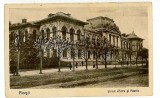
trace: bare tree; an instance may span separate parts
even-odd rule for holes
[[[111,43],[107,40],[109,39],[107,39],[104,37],[103,36],[101,43],[101,51],[102,49],[101,53],[102,51],[102,56],[105,62],[105,68],[107,68],[107,59],[109,51],[111,51],[112,46]]]
[[[17,52],[17,63],[16,72],[16,76],[19,76],[20,75],[19,72],[20,58],[21,46],[22,46],[21,37],[19,33],[18,32],[15,36],[15,44]]]
[[[97,38],[96,42],[95,40],[94,43],[94,47],[96,55],[96,69],[98,69],[98,59],[99,55],[98,54],[100,53],[101,47],[101,43],[100,38]]]
[[[21,75],[19,73],[20,59],[20,55],[24,44],[23,41],[24,35],[23,37],[22,32],[17,32],[13,35],[15,36],[14,43],[15,47],[17,51],[17,61],[16,72],[16,76],[17,76]]]
[[[55,39],[54,39],[51,37],[49,41],[48,46],[45,48],[50,49],[55,49],[57,51],[58,63],[58,72],[62,71],[61,70],[61,65],[60,67],[61,63],[60,65],[61,54],[63,51],[64,50],[72,46],[71,45],[69,42],[69,39],[66,40],[61,38],[62,37],[58,35],[58,37],[57,35]]]
[[[39,52],[40,62],[40,70],[39,74],[42,74],[43,62],[43,52],[46,48],[47,47],[49,42],[47,38],[43,38],[42,36],[37,36],[36,41],[35,39],[34,44],[35,48],[37,48]]]

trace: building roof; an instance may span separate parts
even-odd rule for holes
[[[83,25],[89,24],[86,22],[84,22],[75,18],[70,15],[72,14],[67,14],[62,12],[58,12],[55,14],[50,13],[47,18],[45,18],[36,22],[37,23],[42,23],[52,19],[61,18],[67,19],[78,22],[79,23]]]
[[[108,17],[107,17],[100,16],[96,17],[88,19],[86,20],[88,21],[96,19],[107,19],[113,22],[114,22],[113,19],[108,18]]]
[[[59,12],[55,14],[50,13],[47,18],[45,18],[41,20],[36,21],[32,21],[24,23],[15,23],[10,25],[9,27],[10,29],[15,28],[17,28],[29,26],[33,26],[37,27],[41,25],[39,24],[50,20],[51,20],[55,19],[60,18],[68,19],[79,23],[83,25],[89,24],[86,22],[84,22],[75,18],[72,17],[71,14],[67,14],[62,12]]]
[[[29,22],[23,23],[18,23],[10,24],[9,27],[11,29],[17,28],[26,27],[32,26],[35,27],[39,27],[39,25],[35,23],[37,21],[33,21]]]
[[[137,36],[134,32],[134,30],[132,33],[127,35],[126,37],[129,39],[134,39],[145,40]]]

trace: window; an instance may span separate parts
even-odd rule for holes
[[[62,37],[65,41],[66,39],[67,28],[66,27],[62,27]]]
[[[56,36],[56,27],[53,27],[52,29],[53,33],[53,37],[55,40]]]
[[[117,48],[118,46],[118,35],[117,37]]]
[[[111,35],[109,33],[109,40],[111,44]]]
[[[50,38],[50,29],[49,28],[46,30],[47,34],[47,40],[51,39]]]
[[[77,40],[80,41],[81,31],[79,29],[77,32]]]
[[[74,55],[74,49],[71,49],[71,59],[73,59]]]
[[[115,47],[115,36],[113,36],[113,44]]]
[[[82,50],[79,49],[78,52],[78,58],[81,58],[82,54]]]
[[[43,40],[44,38],[44,30],[41,30],[41,34]]]
[[[88,59],[90,59],[90,51],[88,51]]]
[[[74,32],[75,34],[74,29],[70,29],[70,40],[73,41],[74,41]]]
[[[33,40],[36,40],[36,30],[34,30],[33,33]]]
[[[67,50],[65,50],[67,49],[63,50],[63,57],[67,57]]]

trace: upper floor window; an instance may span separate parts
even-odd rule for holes
[[[81,31],[79,29],[77,32],[77,40],[80,41]]]
[[[53,27],[52,30],[53,34],[53,38],[56,38],[56,32],[57,28],[55,27]]]
[[[47,34],[47,40],[51,39],[50,38],[50,29],[49,28],[46,30]]]
[[[73,41],[74,41],[74,33],[75,33],[74,29],[70,29],[70,40]]]
[[[33,30],[33,40],[37,39],[36,38],[36,32],[37,34],[36,30]]]
[[[41,30],[41,34],[43,40],[44,38],[44,30]]]
[[[65,41],[66,39],[67,28],[66,27],[62,27],[62,37]]]

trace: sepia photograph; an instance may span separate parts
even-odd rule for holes
[[[12,91],[18,96],[23,97],[22,95],[32,96],[38,92],[43,94],[43,89],[46,96],[50,95],[61,96],[52,92],[59,92],[59,90],[73,90],[72,94],[68,93],[68,94],[63,93],[62,96],[99,96],[109,95],[113,96],[120,93],[122,96],[130,94],[135,95],[152,95],[152,30],[151,3],[91,3],[77,4],[10,4],[5,6],[5,46],[6,88],[7,86],[6,93],[10,96],[9,92]],[[100,94],[94,94],[102,90],[106,93]],[[87,90],[92,92],[87,94]]]

